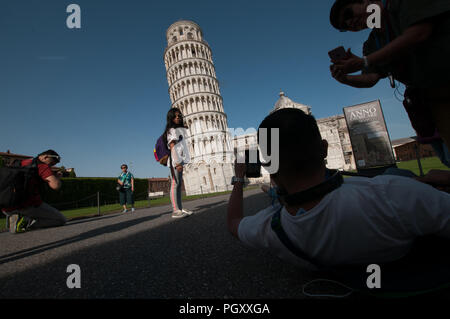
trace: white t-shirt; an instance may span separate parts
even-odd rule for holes
[[[176,129],[172,128],[170,128],[167,133],[167,146],[170,151],[170,143],[174,142],[176,143],[172,151],[171,150],[172,163],[172,167],[175,167],[177,163],[178,164],[184,165],[184,160],[186,156],[183,143],[179,143],[179,139],[180,137],[177,133]]]
[[[308,255],[323,265],[331,266],[393,261],[406,255],[411,247],[414,239],[419,236],[433,234],[450,239],[450,195],[418,181],[404,177],[383,175],[374,178],[354,177],[345,179],[342,186],[324,197],[317,206],[303,214],[293,216],[283,207],[281,214],[282,227],[291,241]],[[271,228],[272,215],[282,206],[278,205],[267,207],[253,216],[243,218],[239,226],[238,233],[239,238],[245,245],[255,248],[266,248],[282,259],[306,268],[316,268],[308,262],[300,259],[281,243],[276,234]]]

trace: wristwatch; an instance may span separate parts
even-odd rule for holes
[[[369,63],[368,58],[367,56],[363,56],[364,65],[363,69],[367,71],[368,70],[370,66]]]
[[[245,178],[239,178],[235,176],[233,176],[231,181],[231,185],[235,185],[236,183],[241,182],[243,185],[245,182]]]

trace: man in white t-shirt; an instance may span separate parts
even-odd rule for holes
[[[384,175],[373,178],[355,177],[345,179],[340,187],[316,197],[312,197],[299,203],[288,204],[284,199],[296,197],[298,193],[325,185],[331,175],[325,166],[328,144],[321,137],[314,117],[296,109],[283,109],[269,115],[261,124],[259,128],[267,128],[270,142],[270,128],[279,128],[279,169],[275,174],[271,174],[271,180],[277,187],[281,196],[278,204],[272,205],[252,216],[243,217],[243,179],[245,175],[245,164],[236,163],[235,170],[236,176],[233,180],[234,188],[229,201],[227,221],[229,231],[248,247],[267,249],[282,259],[312,270],[317,269],[317,265],[328,267],[336,267],[377,263],[386,263],[400,259],[408,253],[417,238],[428,235],[435,235],[450,240],[450,194],[439,190],[426,183],[444,187],[450,185],[450,173],[435,171],[420,182],[411,178]],[[301,258],[284,244],[271,225],[274,214],[280,211],[281,226],[291,243],[308,258]]]

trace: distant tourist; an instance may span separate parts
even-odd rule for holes
[[[179,143],[182,135],[177,136],[177,128],[184,128],[183,120],[183,116],[181,112],[178,108],[171,108],[167,114],[167,122],[163,137],[170,152],[169,168],[170,168],[171,179],[170,198],[172,206],[172,218],[183,218],[194,213],[182,207],[182,197],[183,167],[184,163],[182,158],[180,158],[180,152],[183,152],[181,143]]]
[[[446,188],[450,183],[450,173],[432,171],[426,178],[419,178],[422,182],[406,177],[383,175],[372,178],[360,177],[343,178],[338,171],[328,170],[325,165],[328,143],[322,139],[315,118],[297,109],[283,109],[273,113],[264,119],[259,128],[268,129],[267,141],[271,140],[271,129],[279,128],[279,170],[271,175],[271,181],[277,191],[277,200],[270,206],[252,216],[244,216],[243,184],[247,165],[235,163],[234,187],[228,205],[227,222],[229,231],[247,246],[254,248],[267,249],[282,259],[302,267],[314,270],[377,263],[386,263],[398,260],[408,253],[415,241],[425,236],[433,235],[443,240],[450,240],[450,195],[431,186]],[[269,188],[264,186],[263,191],[269,192]]]
[[[52,167],[60,162],[60,156],[53,150],[47,150],[33,159],[28,159],[21,161],[21,167],[36,166],[36,174],[29,179],[25,197],[21,203],[14,207],[3,208],[2,210],[7,216],[7,225],[11,233],[21,233],[30,230],[49,227],[60,226],[64,225],[67,221],[65,216],[61,212],[42,201],[39,189],[40,184],[44,182],[53,190],[59,190],[62,184],[60,178],[53,173]]]
[[[134,203],[134,192],[135,188],[134,183],[134,177],[132,173],[128,172],[128,167],[126,164],[122,164],[121,167],[122,172],[118,178],[118,184],[121,186],[119,190],[119,197],[120,203],[123,207],[123,213],[126,213],[128,211],[127,204],[131,206],[131,212],[135,212]]]

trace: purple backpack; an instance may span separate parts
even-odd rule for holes
[[[167,166],[168,160],[170,155],[170,151],[167,147],[165,143],[162,134],[158,139],[155,146],[154,151],[154,155],[157,162],[164,166]]]

